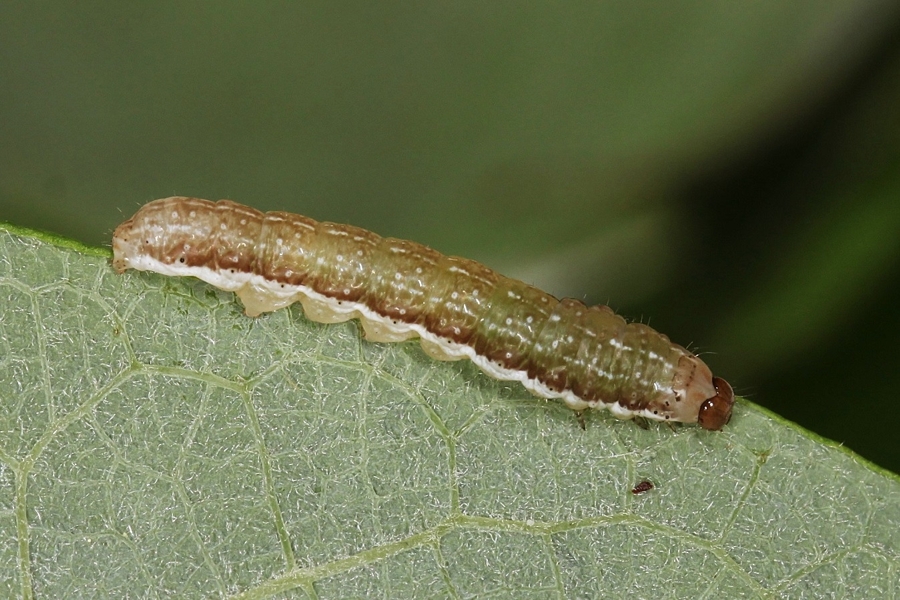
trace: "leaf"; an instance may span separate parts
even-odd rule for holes
[[[467,362],[443,363],[428,360],[416,344],[372,344],[361,339],[355,323],[320,325],[307,321],[297,306],[255,319],[246,318],[234,298],[197,281],[111,271],[108,254],[4,227],[0,232],[0,591],[4,597],[227,597],[250,598],[443,597],[890,597],[900,593],[900,485],[897,477],[742,400],[724,432],[651,424],[646,430],[599,412],[588,414],[586,431],[562,405],[531,398],[520,386],[491,380]],[[640,496],[630,492],[643,479],[656,487]]]

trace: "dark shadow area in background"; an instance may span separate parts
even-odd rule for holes
[[[709,328],[760,281],[765,281],[779,251],[789,246],[794,232],[817,218],[831,185],[860,186],[899,165],[900,146],[865,146],[879,149],[865,160],[853,160],[855,147],[840,142],[867,140],[865,130],[850,136],[840,135],[849,118],[862,111],[873,95],[883,94],[885,77],[900,70],[900,23],[873,45],[865,59],[805,113],[798,110],[797,119],[726,164],[718,164],[682,189],[682,201],[687,213],[704,221],[697,229],[711,233],[696,242],[696,262],[675,293],[679,302],[652,308],[673,324],[672,339],[689,339],[678,334],[691,328],[679,316],[678,306],[692,305],[691,314],[710,314]],[[899,423],[896,396],[900,387],[900,366],[897,361],[900,332],[900,273],[895,267],[880,287],[866,291],[866,306],[855,307],[820,348],[749,381],[736,381],[738,391],[787,418],[846,445],[867,458],[895,472],[900,472],[900,444],[888,442]],[[894,134],[888,137],[896,142],[900,135]],[[877,124],[862,121],[871,128]]]

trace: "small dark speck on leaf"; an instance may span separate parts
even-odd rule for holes
[[[650,481],[644,480],[636,485],[631,491],[633,494],[637,495],[648,491],[654,488],[654,485]]]

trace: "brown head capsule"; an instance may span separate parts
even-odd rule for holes
[[[712,430],[720,430],[724,425],[728,423],[731,417],[734,401],[734,395],[730,384],[722,378],[714,377],[712,381],[716,391],[716,395],[708,399],[701,405],[698,417],[698,422],[703,429]]]

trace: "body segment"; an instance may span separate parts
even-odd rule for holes
[[[474,261],[442,254],[415,242],[386,238],[353,226],[321,222],[284,212],[265,213],[225,200],[214,202],[191,198],[176,197],[153,201],[116,229],[113,240],[114,266],[118,273],[130,268],[178,276],[191,275],[239,295],[250,317],[300,301],[309,319],[328,323],[360,318],[368,339],[375,341],[397,341],[418,336],[426,353],[443,360],[470,358],[484,371],[499,379],[516,380],[541,397],[562,399],[571,409],[607,408],[620,418],[642,417],[700,424],[707,429],[719,429],[729,420],[734,397],[726,381],[712,376],[708,367],[697,357],[646,325],[627,322],[604,306],[587,307],[573,298],[560,300],[522,282],[501,275]]]

